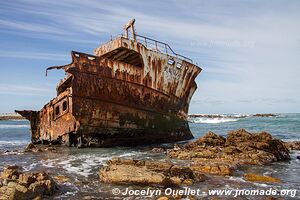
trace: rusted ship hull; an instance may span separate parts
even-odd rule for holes
[[[174,142],[193,138],[187,122],[187,114],[190,100],[197,87],[194,79],[201,72],[200,68],[184,60],[175,58],[157,51],[150,50],[135,40],[120,37],[105,44],[94,50],[95,56],[77,52],[72,52],[72,62],[67,65],[52,67],[47,69],[63,69],[67,74],[66,78],[57,85],[57,97],[52,100],[39,111],[16,111],[31,121],[32,143],[57,143],[72,146],[119,146],[156,143]]]

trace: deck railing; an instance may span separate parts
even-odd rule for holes
[[[192,63],[193,61],[189,58],[179,54],[175,53],[171,47],[166,43],[153,39],[146,37],[141,35],[135,34],[136,38],[136,40],[144,45],[149,49],[152,49],[159,52],[165,53],[168,55],[174,56],[180,59],[185,60]]]

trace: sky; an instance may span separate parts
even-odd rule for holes
[[[138,34],[145,35],[169,43],[173,50],[193,59],[203,70],[196,80],[198,88],[193,97],[190,106],[189,113],[291,113],[300,112],[300,1],[296,0],[283,1],[277,0],[272,1],[264,0],[167,0],[155,0],[149,1],[143,0],[64,0],[56,1],[46,0],[12,0],[0,2],[0,112],[12,112],[16,109],[29,109],[38,110],[56,95],[55,86],[64,76],[63,70],[52,70],[46,78],[45,69],[49,66],[66,64],[71,62],[70,51],[74,50],[88,53],[92,53],[94,48],[109,40],[111,36],[115,36],[122,33],[122,27],[132,18],[136,18],[136,30]]]

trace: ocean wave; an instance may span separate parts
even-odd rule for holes
[[[247,182],[241,177],[235,177],[231,176],[230,175],[229,180],[231,180],[239,182]]]
[[[1,140],[3,141],[0,140],[0,146],[9,146],[24,145],[28,143],[28,141],[26,140],[21,140],[9,141],[5,141]]]
[[[188,120],[193,123],[220,123],[231,122],[235,122],[239,120],[240,119],[234,118],[192,118]]]
[[[134,157],[138,155],[142,155],[146,153],[147,152],[143,152],[134,151],[130,152],[125,152],[120,154],[108,153],[103,154],[100,156],[97,154],[78,155],[76,156],[72,155],[67,157],[55,159],[52,159],[41,161],[41,165],[48,168],[60,167],[66,171],[68,173],[73,174],[77,174],[84,177],[88,177],[88,176],[92,175],[94,170],[99,168],[99,166],[103,166],[106,165],[106,162],[114,157]]]
[[[0,129],[6,129],[21,128],[29,128],[29,125],[23,124],[24,125],[16,124],[0,124]]]

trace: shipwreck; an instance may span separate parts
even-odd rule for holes
[[[61,144],[80,147],[87,146],[105,147],[110,146],[123,146],[156,143],[165,143],[191,139],[193,138],[187,121],[189,104],[197,86],[195,80],[196,76],[201,72],[201,68],[194,64],[191,59],[175,53],[168,44],[137,34],[134,27],[134,19],[124,26],[125,34],[109,41],[94,49],[94,55],[72,51],[71,54],[72,62],[67,65],[48,67],[46,71],[53,69],[63,69],[67,76],[56,86],[57,96],[44,106],[40,111],[26,110],[15,110],[31,122],[31,139],[33,143],[44,143]]]

